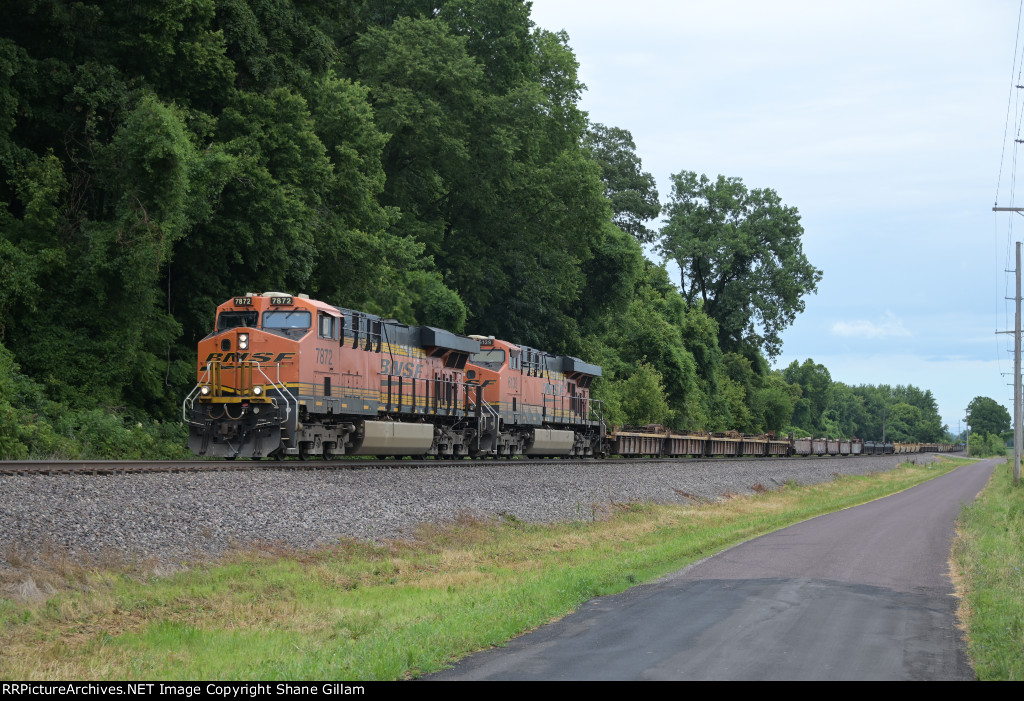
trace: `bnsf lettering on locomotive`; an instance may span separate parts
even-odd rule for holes
[[[392,362],[389,358],[381,358],[381,374],[399,376],[407,378],[418,378],[422,377],[422,364],[418,363],[399,361]]]
[[[205,362],[232,362],[249,360],[262,363],[271,361],[273,353],[263,352],[251,354],[247,353],[228,353],[212,352],[207,357]],[[295,353],[279,353],[273,362],[278,363],[283,362],[293,357]]]

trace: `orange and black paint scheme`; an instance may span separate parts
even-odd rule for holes
[[[601,451],[603,425],[589,399],[589,382],[601,369],[578,360],[546,354],[497,341],[513,361],[498,367],[489,359],[496,347],[489,337],[479,366],[470,359],[481,354],[481,337],[469,337],[426,326],[411,326],[363,312],[332,306],[301,295],[268,292],[234,297],[218,307],[214,330],[198,343],[197,385],[183,403],[183,417],[190,428],[189,446],[197,455],[228,458],[336,457],[344,454],[453,457],[499,455],[592,455]]]
[[[555,455],[596,456],[604,454],[604,425],[600,415],[600,405],[590,399],[590,387],[594,378],[602,375],[601,368],[573,357],[556,355],[490,337],[472,336],[481,343],[481,350],[470,357],[466,373],[467,381],[483,387],[483,399],[497,412],[502,429],[495,438],[494,452],[499,455]]]

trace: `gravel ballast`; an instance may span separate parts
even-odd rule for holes
[[[452,520],[464,515],[485,518],[504,515],[531,522],[599,519],[615,504],[647,501],[681,503],[722,498],[726,494],[749,494],[757,484],[772,490],[792,480],[802,485],[831,480],[836,475],[864,474],[891,469],[908,458],[922,465],[935,459],[935,454],[808,459],[683,460],[674,462],[614,461],[525,461],[512,465],[477,462],[456,466],[384,469],[372,468],[307,471],[273,470],[226,472],[107,475],[0,476],[0,535],[8,550],[0,550],[0,567],[10,567],[8,560],[55,550],[76,558],[113,555],[174,563],[220,555],[233,547],[262,542],[278,542],[302,548],[332,543],[346,537],[374,541],[412,536],[419,524]]]

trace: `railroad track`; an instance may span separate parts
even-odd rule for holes
[[[409,468],[454,466],[472,464],[492,466],[523,464],[529,461],[487,460],[378,460],[340,459],[327,461],[321,460],[217,460],[210,459],[193,461],[85,460],[72,461],[60,460],[38,461],[0,461],[0,475],[59,475],[74,474],[97,475],[116,475],[134,473],[171,473],[266,470],[348,470],[376,468]],[[562,464],[594,462],[594,460],[558,460]],[[670,461],[670,459],[652,459],[644,462]]]
[[[490,459],[478,460],[371,460],[342,458],[334,460],[215,460],[211,459],[186,461],[164,460],[151,461],[133,460],[64,460],[0,461],[0,476],[53,475],[83,474],[88,475],[116,475],[146,473],[173,473],[272,470],[342,470],[411,468],[477,465],[495,467],[547,462],[554,462],[558,464],[649,463],[719,461],[809,460],[841,457],[856,460],[859,456],[812,456],[783,457],[736,456],[627,459],[623,458],[589,459],[555,459],[503,460]]]
[[[456,463],[451,461],[369,460],[336,460],[332,461],[314,460],[304,461],[288,460],[284,461],[266,460],[204,460],[182,461],[167,460],[151,461],[129,460],[47,460],[43,461],[0,461],[0,475],[63,475],[67,474],[112,475],[135,473],[168,473],[265,470],[322,470],[357,469],[375,467],[402,467],[437,466]]]

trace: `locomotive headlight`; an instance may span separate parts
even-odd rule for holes
[[[238,346],[240,350],[247,350],[249,343],[249,336],[246,332],[238,335]]]
[[[211,390],[209,386],[203,386],[200,391],[203,396],[207,396],[210,394]]]
[[[253,389],[253,394],[257,396],[263,395],[262,394],[264,389],[260,386],[254,386]]]

